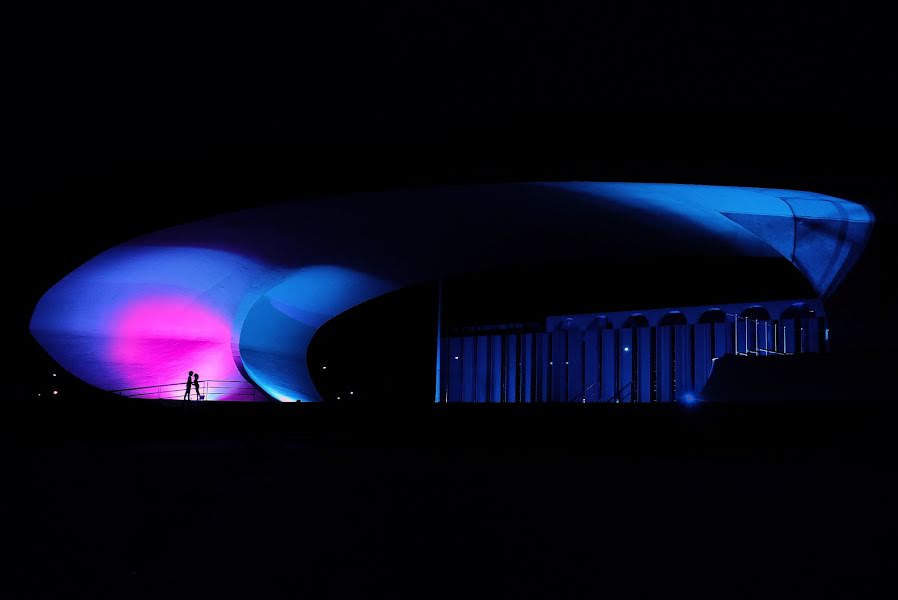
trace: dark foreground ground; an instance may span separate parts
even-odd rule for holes
[[[898,412],[886,404],[853,407],[697,406],[443,406],[403,412],[376,410],[349,413],[324,406],[150,405],[100,399],[82,403],[70,401],[11,413],[4,422],[2,582],[4,598],[340,598],[597,597],[830,598],[894,597],[898,540],[894,425]]]

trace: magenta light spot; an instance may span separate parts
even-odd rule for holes
[[[110,326],[113,341],[109,348],[111,362],[119,370],[118,379],[127,382],[127,387],[156,386],[186,382],[188,370],[199,373],[201,380],[244,380],[235,365],[231,350],[231,330],[227,321],[213,309],[192,298],[170,296],[144,298],[128,304],[114,319]],[[177,394],[177,390],[161,390],[158,398]]]

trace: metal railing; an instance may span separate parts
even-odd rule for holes
[[[200,391],[198,399],[196,388],[191,384],[189,397],[190,401],[238,401],[249,402],[264,401],[266,398],[264,393],[259,391],[253,384],[240,380],[199,380]],[[187,387],[186,382],[180,382],[115,390],[111,392],[118,395],[131,398],[163,400],[187,400]]]
[[[727,319],[732,318],[733,330],[733,350],[736,355],[749,356],[778,355],[782,356],[794,354],[796,349],[792,348],[790,352],[788,341],[790,330],[788,330],[785,322],[779,322],[771,320],[761,320],[726,312]]]
[[[581,393],[573,395],[567,402],[575,402],[579,400],[583,403],[586,403],[588,399],[594,394],[598,386],[598,381],[594,382],[581,392]]]
[[[567,402],[574,402],[579,401],[582,403],[586,403],[588,398],[594,395],[599,388],[599,382],[594,382],[582,392],[571,397]],[[620,403],[626,398],[630,396],[632,384],[632,381],[626,384],[619,389],[609,398],[604,402],[613,403]]]
[[[622,402],[625,398],[629,397],[632,389],[632,380],[616,391],[614,395],[610,398],[609,398],[608,402],[613,403],[618,403]]]

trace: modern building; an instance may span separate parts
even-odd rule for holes
[[[105,251],[69,274],[44,294],[34,311],[30,331],[50,355],[72,374],[101,389],[150,398],[180,398],[188,369],[200,373],[208,400],[355,401],[413,392],[417,398],[445,402],[638,402],[691,400],[699,395],[715,358],[727,354],[768,355],[826,351],[828,338],[825,301],[860,256],[875,220],[863,205],[811,192],[695,185],[571,182],[466,186],[376,193],[282,203],[221,215],[151,233]]]

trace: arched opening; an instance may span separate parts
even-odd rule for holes
[[[720,309],[714,308],[705,311],[699,318],[698,323],[702,324],[725,323],[726,319],[726,314]]]
[[[807,302],[799,302],[793,304],[787,309],[783,313],[781,318],[784,319],[807,318],[815,316],[815,311]]]
[[[623,327],[626,328],[634,328],[647,327],[649,326],[649,322],[646,316],[640,313],[634,313],[624,322]]]
[[[600,315],[595,321],[597,329],[613,329],[613,325],[609,318],[604,315]]]
[[[755,305],[744,310],[740,315],[741,317],[752,320],[761,321],[770,321],[770,314],[765,308],[759,305]]]
[[[686,317],[679,311],[671,311],[662,317],[659,322],[659,326],[678,325],[683,325],[687,324]]]
[[[807,302],[798,302],[793,304],[783,312],[781,319],[783,328],[784,352],[789,353],[800,353],[809,351],[811,347],[809,327],[811,320],[816,317],[816,312]]]

